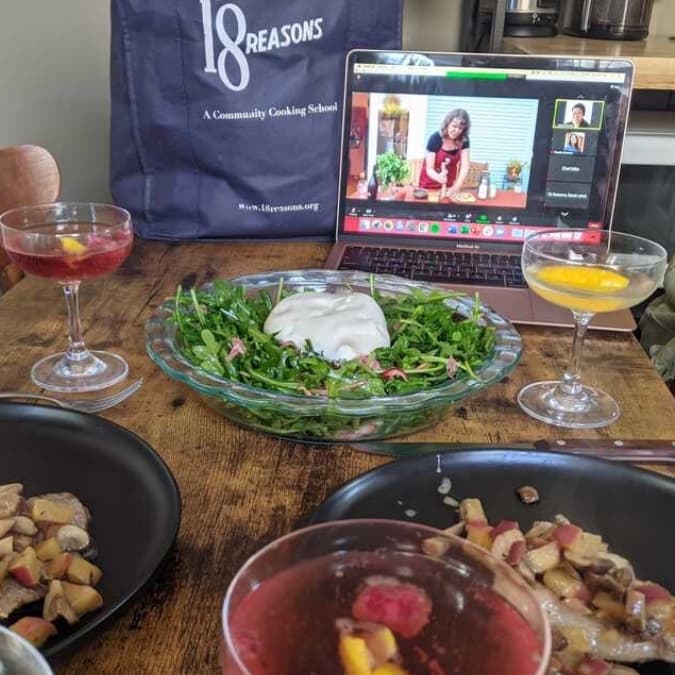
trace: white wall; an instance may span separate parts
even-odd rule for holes
[[[109,9],[107,0],[0,0],[0,93],[0,147],[22,143],[33,143],[45,146],[56,158],[62,172],[62,197],[71,199],[108,200],[108,136],[109,114],[108,91]]]
[[[650,23],[650,35],[659,36],[670,36],[675,35],[675,2],[672,0],[655,0],[653,10],[652,17]]]
[[[455,51],[458,47],[462,0],[405,0],[404,9],[403,38],[403,48],[408,50],[429,51]]]

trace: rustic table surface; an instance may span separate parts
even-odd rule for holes
[[[97,636],[56,666],[58,672],[87,675],[110,673],[216,673],[220,607],[229,579],[250,554],[277,536],[289,531],[300,517],[310,513],[340,484],[391,459],[356,451],[348,446],[315,446],[281,440],[236,427],[207,408],[188,388],[165,377],[144,353],[144,323],[155,306],[174,292],[177,284],[196,285],[212,279],[268,270],[320,267],[328,252],[328,245],[304,243],[234,244],[170,244],[139,241],[125,266],[111,277],[82,284],[81,305],[88,346],[116,350],[129,361],[132,376],[146,378],[142,389],[124,403],[102,414],[140,435],[165,458],[182,491],[183,517],[177,544],[146,592],[130,605]],[[675,437],[675,401],[632,335],[592,332],[586,340],[584,378],[610,391],[623,408],[622,417],[611,427],[595,431],[572,432],[555,429],[526,417],[514,402],[518,389],[527,382],[558,377],[570,351],[571,331],[520,326],[525,351],[521,363],[507,379],[456,407],[439,425],[403,440],[504,444],[551,439],[663,439],[669,446]],[[35,391],[29,380],[30,365],[39,358],[62,347],[64,342],[63,301],[55,283],[26,278],[0,299],[0,390]]]

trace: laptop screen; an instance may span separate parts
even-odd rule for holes
[[[627,61],[474,54],[427,54],[400,52],[354,51],[348,56],[338,224],[338,234],[459,242],[489,242],[520,245],[531,232],[554,227],[601,229],[610,223],[632,83],[632,65]]]

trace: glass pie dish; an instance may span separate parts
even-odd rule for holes
[[[172,319],[176,300],[170,297],[156,309],[146,323],[146,348],[150,357],[168,376],[189,386],[214,410],[238,424],[263,432],[304,441],[342,442],[372,440],[414,432],[439,422],[452,405],[499,382],[517,365],[522,349],[520,336],[508,321],[487,307],[481,306],[480,324],[494,329],[494,347],[486,360],[475,372],[475,377],[462,373],[440,385],[411,393],[355,399],[330,398],[324,395],[289,394],[250,385],[206,372],[187,359],[180,349],[177,339],[177,328]],[[380,294],[390,296],[409,294],[415,289],[431,292],[439,287],[389,275],[371,275],[363,272],[324,270],[272,271],[230,279],[231,283],[243,286],[248,297],[267,292],[274,298],[281,282],[285,292],[322,291],[326,292],[355,291],[370,293],[373,286]],[[474,310],[474,297],[460,296],[445,301],[449,311],[468,318]]]

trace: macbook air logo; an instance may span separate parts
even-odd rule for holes
[[[457,249],[466,249],[475,250],[480,248],[480,246],[476,244],[462,243],[457,243],[456,246]]]
[[[213,16],[212,0],[199,0],[201,5],[204,40],[205,62],[204,72],[218,75],[223,84],[232,91],[243,91],[248,85],[250,80],[249,55],[284,48],[291,45],[317,40],[323,37],[323,17],[318,17],[252,31],[248,31],[246,16],[240,6],[235,3],[226,3],[220,6]]]

